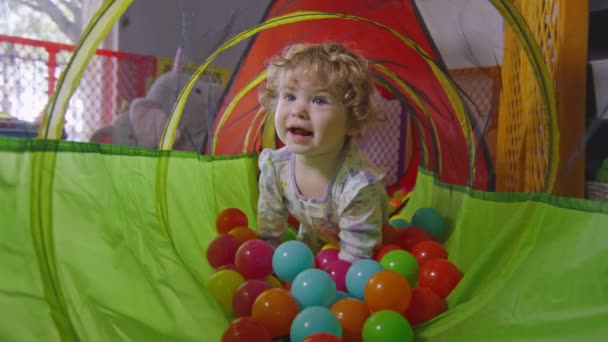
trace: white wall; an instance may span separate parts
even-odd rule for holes
[[[185,56],[187,61],[200,63],[216,49],[219,39],[233,36],[239,32],[258,23],[263,16],[270,0],[135,0],[121,19],[119,25],[119,50],[128,52],[165,57],[173,57],[180,40],[185,40]],[[462,68],[483,65],[494,65],[502,60],[503,32],[503,19],[487,0],[415,0],[435,43],[449,68]],[[215,65],[233,69],[245,48],[245,44],[240,44],[217,59]],[[233,27],[229,27],[232,18]]]
[[[241,31],[258,23],[263,16],[270,0],[257,0],[253,1],[237,0],[135,0],[120,20],[119,24],[119,50],[127,52],[164,57],[174,57],[179,42],[184,42],[184,57],[187,62],[195,62],[200,63],[217,49],[219,39],[223,42]],[[244,50],[246,44],[239,44],[217,58],[214,65],[231,69],[235,66]]]
[[[416,3],[430,33],[448,68],[464,68],[480,66],[494,66],[502,62],[503,39],[503,18],[493,6],[486,0],[416,0]]]

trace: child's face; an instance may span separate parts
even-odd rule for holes
[[[313,157],[325,155],[333,156],[341,150],[348,134],[348,117],[342,101],[336,97],[321,85],[308,77],[284,77],[279,84],[279,91],[275,114],[275,125],[279,138],[296,154]],[[292,75],[302,76],[302,73],[293,72]]]

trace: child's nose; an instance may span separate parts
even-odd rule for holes
[[[306,118],[308,115],[308,111],[306,105],[305,105],[301,103],[300,104],[296,104],[293,108],[292,112],[292,116],[294,116],[300,118]]]

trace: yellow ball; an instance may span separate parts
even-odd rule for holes
[[[340,248],[338,244],[336,243],[329,243],[325,245],[320,249],[322,250],[331,249],[335,249],[339,250]]]
[[[392,216],[389,220],[389,225],[390,225],[397,228],[405,228],[410,226],[411,225],[409,221],[404,217],[399,215],[394,215],[396,216]]]
[[[283,284],[275,277],[271,275],[270,275],[265,278],[265,281],[274,288],[282,288],[283,286]]]
[[[226,312],[230,312],[232,309],[232,298],[238,287],[245,282],[244,277],[237,271],[227,269],[218,271],[211,275],[206,284],[209,291],[216,299],[224,310]]]

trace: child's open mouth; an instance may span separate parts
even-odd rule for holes
[[[293,127],[288,129],[288,131],[292,134],[305,137],[312,136],[313,133],[304,129],[295,127]]]

